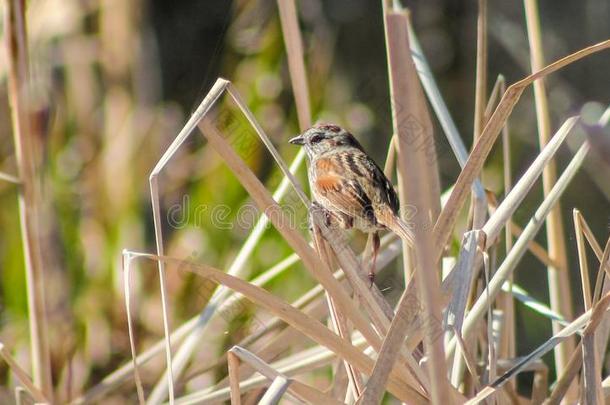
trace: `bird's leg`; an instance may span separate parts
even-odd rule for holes
[[[379,232],[374,232],[372,235],[372,257],[371,268],[370,266],[368,277],[370,281],[370,287],[372,287],[374,282],[376,269],[376,261],[378,253],[380,246],[380,241]]]

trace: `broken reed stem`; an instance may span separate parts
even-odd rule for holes
[[[573,319],[571,290],[568,273],[562,269],[567,262],[565,237],[560,204],[558,203],[546,219],[546,232],[549,256],[555,261],[561,264],[561,268],[548,267],[549,296],[552,309],[562,314],[567,319]],[[537,0],[524,0],[527,27],[530,50],[531,69],[533,73],[541,70],[545,65],[540,22]],[[541,150],[551,138],[551,125],[547,95],[543,78],[533,83],[538,129],[539,145]],[[557,373],[561,373],[574,349],[574,339],[570,339],[555,348],[555,361]],[[544,170],[542,178],[544,196],[547,196],[556,180],[557,172],[555,161],[551,160]],[[554,334],[561,329],[561,325],[553,321],[552,325]]]
[[[8,96],[10,105],[15,154],[20,184],[18,202],[25,268],[31,353],[32,372],[34,383],[42,392],[46,398],[53,400],[50,353],[45,303],[44,275],[41,254],[42,237],[38,223],[42,204],[37,170],[34,126],[32,120],[29,68],[25,14],[25,2],[20,0],[5,0],[4,16],[5,36],[8,64]]]
[[[439,280],[429,224],[436,219],[436,208],[440,203],[440,191],[435,189],[432,179],[436,177],[438,186],[438,174],[432,124],[410,51],[408,32],[408,11],[391,11],[384,7],[384,22],[390,83],[393,130],[398,140],[398,156],[399,190],[402,205],[408,204],[416,207],[418,214],[415,219],[414,230],[416,243],[413,250],[414,254],[405,257],[405,266],[410,259],[415,266],[423,312],[426,353],[429,357],[428,370],[428,379],[431,385],[431,402],[436,403],[447,403],[451,400],[449,383],[447,379],[443,342],[439,337],[437,322],[441,319]],[[391,342],[398,336],[404,334],[407,324],[390,326],[386,339]],[[392,370],[396,356],[387,358],[384,366]],[[409,289],[405,289],[401,298],[401,305],[409,305],[413,302],[404,298]],[[403,243],[404,252],[410,251],[407,244]],[[410,271],[405,273],[405,284],[408,279]],[[395,315],[392,324],[400,322]],[[419,129],[414,134],[413,125]],[[398,307],[397,313],[405,310]]]

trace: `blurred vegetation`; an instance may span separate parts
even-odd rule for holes
[[[32,68],[42,111],[48,118],[48,130],[40,141],[45,215],[43,223],[45,278],[54,377],[62,399],[75,396],[130,359],[122,290],[121,251],[126,248],[155,252],[148,182],[150,171],[219,75],[232,81],[287,161],[298,152],[285,141],[298,130],[276,4],[270,0],[243,1],[33,0],[27,3]],[[380,162],[392,133],[380,2],[361,0],[299,0],[314,120],[334,121],[349,127]],[[224,204],[229,210],[222,222],[234,223],[241,207],[250,203],[247,194],[199,134],[194,134],[160,178],[163,209],[180,206],[180,226],[165,225],[167,254],[201,261],[225,270],[237,253],[250,229],[213,226],[213,207]],[[408,1],[420,40],[466,144],[471,145],[473,121],[476,23],[476,1]],[[29,364],[27,305],[15,185],[0,181],[0,340],[8,344],[22,364]],[[542,0],[540,4],[546,56],[550,62],[574,50],[610,37],[610,4],[604,0],[575,2]],[[610,57],[604,52],[555,74],[547,81],[554,127],[571,114],[599,110],[608,104]],[[521,2],[490,2],[490,88],[499,72],[511,83],[529,73],[528,45]],[[601,241],[607,237],[610,212],[607,174],[582,170],[562,200],[565,227],[572,236],[571,208],[578,206]],[[138,340],[144,349],[163,336],[157,278],[153,265],[142,266],[138,284]],[[520,175],[536,153],[536,126],[531,90],[527,91],[510,121],[514,177]],[[224,128],[250,140],[242,154],[271,190],[281,180],[276,166],[238,112],[229,107]],[[202,281],[181,273],[169,273],[168,286],[174,327],[196,314],[208,298],[201,290]],[[0,171],[16,173],[6,93],[6,54],[0,53]],[[518,305],[518,354],[526,353],[550,334],[550,322]],[[247,266],[253,276],[287,256],[291,250],[273,229],[269,229]],[[528,256],[517,271],[517,281],[541,301],[549,301],[543,264]],[[269,289],[290,301],[315,284],[297,264],[294,269],[272,282]],[[215,336],[205,337],[206,356],[214,357],[241,335],[227,332],[241,323],[225,319]],[[454,182],[459,168],[439,127],[437,133],[443,185]],[[485,187],[502,196],[501,150],[492,154],[484,176]],[[541,198],[541,190],[532,192],[514,218],[523,225]],[[0,402],[12,401],[13,395],[6,366],[0,363]],[[578,281],[575,241],[569,238],[571,276]],[[573,152],[567,148],[557,155],[562,169]],[[392,274],[380,276],[380,284],[391,285]],[[161,358],[154,363],[159,371],[165,366]],[[294,194],[287,204],[299,208]],[[301,221],[306,215],[301,209],[296,215]],[[237,317],[251,316],[246,310]]]

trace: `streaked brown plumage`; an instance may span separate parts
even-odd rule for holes
[[[413,245],[413,233],[398,216],[399,201],[393,186],[376,163],[369,157],[355,138],[347,131],[338,126],[329,124],[321,124],[308,129],[302,134],[290,140],[290,143],[304,146],[309,160],[309,179],[314,199],[328,212],[329,223],[348,229],[353,227],[367,233],[373,233],[373,259],[369,277],[373,281],[376,257],[379,247],[379,231],[388,228]]]

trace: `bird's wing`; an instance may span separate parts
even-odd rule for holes
[[[376,222],[371,200],[358,180],[352,176],[348,176],[348,172],[342,166],[342,162],[332,157],[327,158],[319,158],[316,162],[314,169],[316,170],[315,180],[315,188],[319,198],[335,209],[351,216],[366,217],[374,223]]]
[[[394,214],[398,214],[400,204],[395,189],[380,167],[366,154],[362,153],[355,156],[355,166],[362,175],[367,177],[370,182],[377,186],[370,192],[376,194],[370,197],[372,200],[387,204]]]

